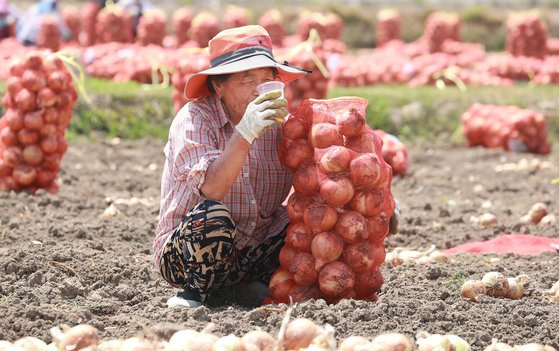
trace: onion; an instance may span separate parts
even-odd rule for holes
[[[61,92],[67,89],[68,83],[67,75],[62,71],[54,71],[48,76],[47,83],[49,88],[56,92]]]
[[[556,351],[556,349],[550,346],[534,343],[528,343],[530,344],[520,345],[515,345],[514,348],[515,351]]]
[[[488,346],[483,350],[486,351],[515,351],[515,348],[507,344],[498,342],[497,339],[493,339],[492,344]]]
[[[244,345],[242,339],[232,334],[219,338],[214,344],[211,351],[244,351]]]
[[[371,244],[372,252],[373,250],[374,261],[373,266],[378,267],[385,261],[386,255],[386,251],[384,247],[384,244]]]
[[[10,62],[9,68],[9,72],[10,76],[21,77],[26,68],[24,61],[19,58],[13,58]]]
[[[557,223],[557,219],[555,215],[556,214],[551,213],[544,216],[539,223],[542,226],[552,226],[556,224]]]
[[[429,334],[425,332],[421,332],[416,335],[417,341],[418,346],[417,351],[447,351],[456,350],[452,346],[451,342],[445,335],[435,334]],[[470,351],[468,349],[464,351]]]
[[[283,124],[283,136],[287,138],[292,140],[301,139],[305,139],[308,134],[308,127],[302,119],[291,117]]]
[[[352,158],[350,150],[342,146],[332,146],[324,153],[320,160],[321,168],[325,171],[329,173],[333,173],[337,172],[346,171]]]
[[[289,294],[291,290],[295,285],[292,274],[286,270],[279,268],[272,276],[270,280],[269,287],[269,292],[271,297],[281,300],[285,301],[289,301]]]
[[[275,346],[275,338],[268,333],[264,331],[260,330],[252,330],[245,334],[242,338],[246,351],[273,351]]]
[[[120,350],[133,351],[155,351],[157,350],[156,346],[152,344],[152,342],[147,339],[143,338],[135,337],[134,337],[124,340],[120,347]]]
[[[57,153],[61,154],[62,155],[67,151],[68,145],[67,141],[64,139],[63,135],[58,135],[57,145],[58,143]]]
[[[58,349],[65,351],[75,351],[83,349],[95,345],[99,344],[100,340],[98,330],[93,326],[84,324],[80,324],[73,327],[66,331],[58,341]]]
[[[353,288],[355,284],[355,276],[349,266],[342,262],[336,261],[327,264],[320,270],[318,280],[320,289],[326,296],[335,297],[340,295],[347,290]]]
[[[25,145],[35,144],[38,140],[39,138],[39,134],[35,131],[27,129],[22,129],[18,131],[17,135],[19,142]]]
[[[23,114],[13,110],[8,110],[4,116],[4,118],[7,124],[13,131],[17,131],[23,128]]]
[[[29,112],[24,115],[24,120],[23,118],[24,126],[25,128],[35,130],[41,130],[44,124],[42,117],[42,111],[35,111],[33,112]]]
[[[342,135],[338,132],[337,128],[334,124],[328,123],[319,123],[313,125],[309,136],[310,144],[315,148],[325,148],[329,147],[333,145],[343,145],[343,139]]]
[[[56,177],[56,173],[48,170],[42,169],[37,172],[36,184],[38,187],[45,188],[52,184],[54,181]]]
[[[37,69],[37,70],[41,68],[43,63],[43,55],[41,52],[37,51],[32,51],[28,53],[27,54],[23,62],[24,65],[29,69]]]
[[[342,341],[339,346],[338,349],[340,351],[363,351],[371,349],[371,344],[366,338],[359,336],[350,336]]]
[[[338,235],[347,243],[352,243],[356,242],[360,238],[366,238],[368,234],[367,220],[359,213],[355,211],[350,210],[345,212],[340,215],[337,222],[335,226],[335,230]]]
[[[290,294],[293,302],[299,302],[306,301],[312,299],[321,299],[321,293],[316,285],[310,286],[305,286],[295,285],[292,290]]]
[[[487,295],[495,297],[506,297],[509,291],[509,287],[507,279],[502,273],[498,272],[488,272],[483,276],[481,281],[485,286],[487,291]]]
[[[355,108],[351,108],[351,109],[343,111],[341,115],[338,116],[337,121],[338,126],[340,133],[347,137],[354,137],[359,136],[362,132],[365,126],[365,120],[362,114]]]
[[[53,154],[48,154],[44,155],[43,162],[42,166],[46,169],[53,171],[57,171],[59,169],[61,162],[61,155],[55,153]]]
[[[51,136],[56,137],[55,133],[56,134],[58,130],[57,126],[53,124],[44,124],[44,125],[39,132],[41,136]]]
[[[377,149],[373,138],[371,134],[365,132],[360,135],[356,137],[351,138],[347,138],[344,145],[348,148],[356,152],[361,153],[374,153]]]
[[[374,260],[374,255],[369,243],[365,241],[363,241],[347,246],[343,251],[343,259],[353,271],[357,273],[362,272],[366,270],[370,270],[373,266]]]
[[[3,152],[2,156],[4,161],[6,165],[13,168],[15,167],[22,162],[23,157],[21,148],[16,146],[10,146],[12,147],[7,147]]]
[[[4,340],[0,340],[0,351],[13,351],[14,349],[14,347],[12,343],[8,341]],[[1,187],[0,185],[0,189],[2,189]]]
[[[6,84],[6,89],[8,93],[12,96],[16,96],[19,91],[23,88],[20,78],[13,76],[11,76],[7,79]]]
[[[509,287],[506,297],[507,297],[511,299],[519,299],[523,297],[525,292],[523,284],[523,282],[529,277],[525,275],[521,275],[515,278],[507,278],[508,283]]]
[[[302,139],[297,139],[290,143],[286,150],[285,163],[288,167],[292,169],[296,169],[304,162],[312,159],[314,155],[314,151],[307,141],[308,140]]]
[[[46,86],[46,80],[43,73],[40,71],[28,69],[23,73],[22,78],[22,86],[26,89],[32,92],[37,92]]]
[[[12,172],[12,167],[8,166],[2,157],[0,157],[0,179],[4,177],[8,177],[11,176]]]
[[[356,187],[361,187],[368,188],[374,186],[379,181],[381,174],[381,165],[380,161],[376,155],[371,153],[363,154],[359,156],[352,160],[349,166],[349,172],[350,178]]]
[[[299,251],[310,252],[311,250],[311,243],[313,239],[312,233],[306,229],[306,227],[302,224],[292,223],[294,224],[290,224],[287,230],[285,242],[288,245]]]
[[[36,169],[32,167],[24,164],[20,164],[15,167],[13,173],[13,178],[17,184],[24,186],[30,185],[37,179],[37,174]]]
[[[0,130],[0,142],[5,146],[14,146],[18,144],[17,134],[13,132],[12,129],[7,126]]]
[[[311,344],[315,337],[319,336],[320,329],[315,323],[308,319],[302,318],[297,318],[290,322],[287,326],[285,330],[285,334],[283,340],[283,345],[286,350],[297,350],[307,348]]]
[[[54,92],[49,88],[47,87],[40,90],[37,95],[37,105],[39,108],[50,107],[55,105],[57,101],[57,97]]]
[[[323,205],[319,206],[311,207],[305,210],[303,218],[306,226],[314,233],[316,233],[328,231],[333,228],[336,223],[337,219],[337,212],[332,208],[328,206]]]
[[[291,262],[293,258],[297,253],[296,251],[291,248],[291,247],[286,245],[281,248],[279,255],[279,260],[280,264],[283,268],[288,270],[290,266]]]
[[[297,193],[293,193],[288,199],[287,208],[288,215],[291,222],[296,222],[303,221],[303,216],[306,209],[312,206],[316,201],[312,198],[306,197],[301,194]]]
[[[65,109],[65,108],[69,107],[72,102],[73,99],[71,94],[68,92],[61,92],[63,93],[59,93],[57,97],[57,107],[61,109]]]
[[[27,164],[34,166],[40,164],[42,160],[43,156],[43,152],[42,152],[40,147],[35,144],[31,144],[33,145],[29,145],[25,146],[22,153],[23,159]]]
[[[293,186],[296,191],[304,195],[311,196],[318,192],[319,188],[317,169],[315,165],[309,162],[302,165],[297,169],[293,175]]]
[[[362,298],[371,296],[372,294],[377,292],[381,287],[384,282],[384,279],[381,272],[379,268],[377,268],[359,273],[356,276],[355,280],[355,285],[354,289],[358,297]]]
[[[1,105],[3,105],[4,109],[8,109],[17,108],[16,103],[12,97],[9,93],[7,93],[3,96]]]
[[[32,110],[35,109],[36,105],[36,96],[30,91],[24,88],[19,91],[15,98],[15,101],[19,110],[24,113]]]
[[[496,216],[490,213],[485,213],[480,216],[479,217],[479,223],[485,228],[487,228],[493,226],[497,224],[497,221]]]
[[[379,350],[386,350],[411,351],[414,349],[414,345],[410,339],[404,335],[399,333],[387,333],[376,336],[372,341],[373,349],[375,349],[378,347]]]
[[[539,223],[540,221],[548,212],[547,206],[543,203],[537,203],[533,205],[528,214],[531,219],[532,223]]]
[[[212,351],[212,348],[219,338],[211,333],[204,333],[206,332],[199,333],[193,330],[187,330],[180,330],[174,333],[169,340],[167,347],[170,351]]]
[[[478,280],[468,280],[463,283],[461,290],[461,293],[463,297],[467,298],[475,302],[479,301],[480,296],[487,294],[487,290],[484,283]]]
[[[369,241],[373,243],[380,244],[384,242],[384,240],[388,234],[389,230],[390,223],[390,219],[388,215],[383,211],[382,211],[377,214],[367,219],[368,237]]]
[[[353,186],[351,182],[347,177],[343,176],[338,176],[336,177],[328,177],[321,181],[320,186],[320,194],[325,203],[332,206],[337,207],[341,207],[345,205],[351,201],[354,195],[354,190]]]
[[[294,257],[291,262],[290,270],[293,274],[293,278],[296,283],[305,286],[309,286],[317,282],[318,273],[315,267],[315,258],[309,253],[301,252]]]
[[[23,337],[15,341],[13,345],[14,346],[14,350],[37,351],[41,351],[46,349],[47,348],[47,344],[43,341],[37,338],[28,336],[27,337]]]
[[[319,123],[336,123],[336,118],[328,108],[324,105],[316,104],[311,104],[306,113],[307,122],[312,125]],[[303,81],[302,79],[298,81]]]
[[[45,123],[54,124],[58,124],[59,118],[59,112],[55,108],[49,107],[51,108],[45,108],[42,116]]]
[[[340,237],[333,233],[329,232],[323,232],[318,234],[312,239],[311,250],[312,254],[316,260],[315,268],[318,270],[327,263],[332,262],[338,259],[341,255],[343,251],[344,246],[343,241]]]
[[[64,64],[60,58],[55,55],[48,55],[43,58],[43,71],[47,72],[50,74],[57,70],[64,69]]]
[[[382,209],[382,205],[385,199],[385,195],[383,191],[379,188],[374,188],[370,190],[357,191],[352,199],[349,204],[350,208],[358,212],[367,217],[371,217],[379,213]]]

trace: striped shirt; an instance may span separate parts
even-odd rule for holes
[[[222,101],[213,96],[198,99],[187,104],[179,111],[171,124],[168,141],[164,149],[166,159],[162,175],[160,213],[153,248],[157,265],[159,263],[165,243],[184,218],[188,211],[203,199],[200,189],[204,182],[207,169],[212,162],[221,155],[234,131],[234,127],[230,122]],[[223,201],[229,209],[236,226],[236,247],[239,249],[256,244],[272,236],[279,234],[289,221],[285,207],[281,205],[289,193],[292,175],[291,171],[280,163],[277,149],[281,142],[281,128],[274,126],[269,129],[259,138],[254,141],[244,162],[241,172]]]

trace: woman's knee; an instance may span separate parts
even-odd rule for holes
[[[183,222],[185,229],[189,229],[192,231],[198,231],[209,232],[221,229],[226,232],[234,233],[235,229],[235,224],[231,216],[231,214],[228,208],[224,203],[214,200],[207,199],[200,202],[191,210],[187,214]]]

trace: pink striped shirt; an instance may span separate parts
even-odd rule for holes
[[[227,113],[222,101],[213,96],[198,99],[187,104],[178,112],[171,125],[167,144],[164,149],[166,159],[162,175],[160,213],[153,248],[157,265],[159,263],[165,243],[184,218],[187,212],[203,199],[199,190],[204,182],[206,172],[211,162],[221,155],[234,131],[234,127],[229,121]],[[223,201],[229,209],[236,226],[236,247],[240,249],[260,242],[269,237],[279,234],[289,221],[285,207],[281,205],[290,191],[292,172],[280,163],[277,151],[281,141],[281,127],[272,127],[263,135],[254,141],[240,173],[230,192]]]

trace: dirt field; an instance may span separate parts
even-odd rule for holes
[[[215,323],[219,335],[230,333],[240,334],[258,327],[276,334],[286,305],[261,308],[249,305],[250,298],[235,290],[218,292],[210,306],[189,310],[168,310],[164,301],[176,292],[162,281],[152,264],[151,245],[157,220],[163,143],[159,141],[138,141],[113,145],[109,142],[93,144],[72,143],[63,164],[60,195],[54,196],[43,193],[34,197],[24,194],[0,193],[0,339],[14,340],[23,336],[36,336],[50,343],[49,328],[59,324],[89,323],[99,328],[103,339],[129,337],[139,333],[166,338],[180,328],[189,327],[200,330],[209,322]],[[372,336],[385,331],[397,331],[412,336],[419,331],[458,334],[472,344],[474,350],[481,350],[495,338],[511,344],[534,342],[547,343],[559,349],[559,304],[549,302],[541,293],[559,279],[559,254],[548,253],[537,257],[501,256],[498,261],[490,260],[491,256],[453,256],[450,263],[421,266],[382,266],[385,281],[377,304],[346,300],[333,307],[317,300],[301,304],[294,309],[294,315],[308,317],[321,324],[328,323],[334,325],[339,338],[350,335]],[[435,149],[417,147],[411,148],[411,175],[395,180],[393,189],[402,206],[401,234],[387,239],[387,247],[402,246],[424,249],[433,244],[444,249],[467,241],[487,239],[499,233],[530,233],[559,238],[559,226],[544,228],[519,225],[519,218],[537,201],[546,202],[552,211],[559,215],[559,185],[551,185],[550,180],[559,176],[559,150],[546,157],[446,146]],[[487,299],[477,304],[460,298],[460,285],[467,278],[481,279],[484,272],[498,270],[510,276],[525,274],[530,276],[526,297],[521,300]],[[538,171],[496,172],[495,165],[518,161],[522,158],[551,160],[555,167]],[[493,206],[488,210],[497,216],[500,225],[491,229],[479,229],[470,222],[470,217],[484,212],[480,205],[489,199]],[[112,202],[120,213],[102,219],[102,214]],[[486,189],[481,192],[473,192],[478,183]],[[244,304],[231,303],[235,298]]]

